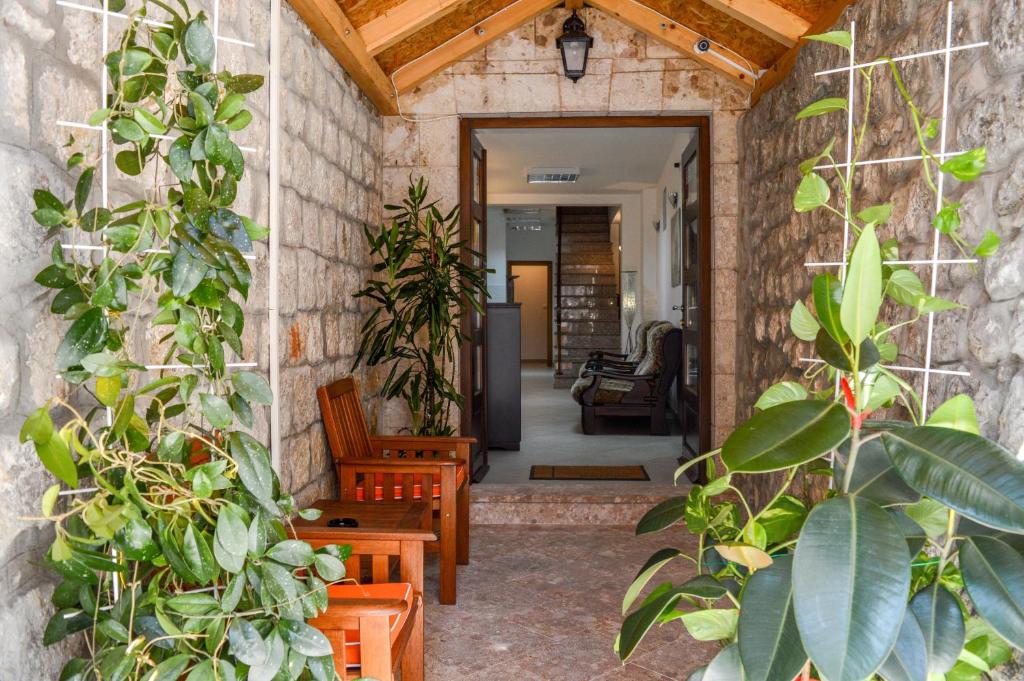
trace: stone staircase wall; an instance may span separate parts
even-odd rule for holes
[[[621,346],[617,280],[610,229],[610,217],[607,207],[561,207],[559,211],[559,246],[560,288],[556,293],[556,319],[560,319],[558,331],[561,340],[554,381],[555,387],[570,387],[592,350],[600,350],[618,352]]]

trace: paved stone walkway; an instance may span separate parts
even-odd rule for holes
[[[437,559],[427,556],[426,615],[426,681],[661,681],[686,678],[692,670],[714,655],[715,646],[691,642],[678,622],[652,631],[626,667],[620,664],[611,647],[621,622],[621,598],[632,577],[651,553],[665,546],[682,545],[687,539],[684,531],[672,531],[652,537],[636,538],[631,527],[611,526],[490,525],[473,527],[471,565],[458,567],[458,606],[440,606],[437,602]],[[686,564],[682,561],[661,573],[655,583],[671,579],[681,581],[688,576]]]

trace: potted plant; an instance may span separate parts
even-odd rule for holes
[[[463,250],[482,262],[482,255],[470,250],[466,242],[459,239],[459,215],[457,207],[443,215],[435,202],[427,202],[428,185],[422,177],[414,183],[411,179],[403,206],[386,205],[391,214],[377,229],[364,224],[364,232],[372,254],[377,260],[373,267],[373,276],[354,297],[372,300],[376,305],[362,327],[361,338],[353,369],[364,363],[369,366],[389,365],[380,392],[387,399],[401,397],[409,409],[412,435],[447,436],[456,432],[450,420],[452,406],[460,410],[464,401],[456,382],[456,353],[461,342],[469,340],[460,329],[461,319],[471,311],[482,316],[485,312],[480,302],[481,294],[486,294],[486,282],[480,270],[462,259]]]
[[[1009,645],[1024,648],[1024,465],[1002,447],[980,435],[973,403],[967,395],[956,395],[925,417],[916,391],[889,366],[897,358],[897,332],[927,314],[959,307],[956,303],[931,296],[911,269],[900,264],[899,244],[893,239],[882,241],[893,206],[864,206],[857,201],[857,163],[869,120],[874,68],[859,70],[863,101],[851,165],[841,168],[832,155],[832,143],[799,167],[803,176],[793,201],[796,212],[825,211],[842,218],[856,240],[841,277],[823,273],[814,278],[810,303],[795,303],[790,325],[797,338],[813,344],[817,360],[798,382],[783,382],[769,388],[756,403],[757,413],[728,437],[722,447],[691,463],[707,466],[710,481],[682,498],[665,501],[641,519],[637,533],[656,532],[681,522],[698,537],[696,552],[662,549],[647,561],[626,593],[623,608],[626,615],[616,647],[626,660],[653,624],[680,620],[694,639],[721,642],[722,650],[690,678],[707,680],[789,681],[812,670],[827,681],[973,679],[1010,659]],[[943,161],[930,150],[939,122],[925,117],[908,95],[895,63],[881,67],[890,71],[915,126],[926,184],[935,192],[937,172],[966,183],[978,177],[986,165],[983,147]],[[944,198],[932,224],[960,249],[982,257],[995,252],[999,239],[990,232],[973,249],[959,232],[960,206]],[[764,508],[754,511],[736,485],[738,475],[781,474],[779,490]],[[632,607],[662,566],[680,558],[693,562],[699,575],[683,584],[663,583]],[[809,506],[788,492],[795,478],[831,477],[832,485],[823,499]],[[847,111],[846,99],[828,98],[806,106],[797,119]],[[841,31],[810,37],[850,49],[850,35]],[[833,201],[831,184],[814,169],[822,165],[831,168],[840,199]]]
[[[152,180],[133,201],[116,206],[96,205],[97,166],[104,160],[90,150],[72,154],[67,167],[78,176],[73,196],[64,199],[44,188],[36,189],[34,217],[53,240],[52,261],[35,279],[54,291],[50,310],[71,322],[56,351],[55,366],[68,386],[25,420],[20,439],[32,442],[42,464],[59,480],[42,496],[42,515],[53,523],[55,538],[45,560],[62,578],[51,597],[56,611],[44,631],[46,645],[80,633],[82,655],[67,662],[60,679],[272,679],[287,667],[291,678],[334,679],[334,664],[328,639],[304,622],[327,607],[326,584],[343,578],[346,551],[336,545],[315,551],[306,543],[289,539],[286,530],[296,502],[281,489],[265,447],[246,430],[254,426],[253,406],[272,402],[270,387],[260,374],[232,369],[231,356],[241,356],[251,272],[245,255],[268,230],[230,209],[245,169],[242,153],[231,137],[251,121],[245,95],[262,86],[262,76],[213,71],[214,38],[202,13],[193,15],[184,1],[174,7],[155,1],[165,15],[160,22],[144,22],[149,2],[130,15],[113,51],[104,57],[111,95],[89,122],[111,136],[114,163],[125,175]],[[177,364],[174,370],[147,371],[146,361],[158,352],[160,365]]]

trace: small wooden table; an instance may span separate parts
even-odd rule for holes
[[[324,512],[319,519],[311,521],[300,519],[294,521],[294,537],[308,542],[315,548],[329,544],[348,545],[352,546],[352,556],[346,564],[348,575],[359,578],[359,556],[372,555],[373,582],[387,582],[390,556],[398,557],[401,581],[411,583],[414,590],[423,593],[423,563],[424,543],[437,541],[431,527],[432,518],[430,505],[424,502],[376,502],[372,503],[319,500],[311,506]],[[334,518],[354,518],[359,522],[359,527],[328,527],[328,521]]]

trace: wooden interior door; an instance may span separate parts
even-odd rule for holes
[[[464,398],[461,419],[461,433],[477,438],[471,449],[471,474],[474,481],[482,480],[488,469],[488,449],[486,409],[486,317],[470,307],[468,314],[462,318],[462,332],[469,339],[462,344],[460,356],[461,387]],[[477,269],[485,270],[487,204],[486,199],[486,151],[474,134],[462,134],[460,189],[462,238],[469,248],[463,250],[463,258]],[[486,306],[486,294],[481,294],[481,308]]]
[[[681,208],[682,232],[681,246],[682,282],[681,328],[682,332],[682,362],[678,385],[680,418],[683,434],[683,448],[681,460],[686,460],[705,452],[710,446],[711,433],[710,310],[710,195],[706,137],[706,129],[702,128],[683,152],[680,165],[682,176]]]
[[[552,267],[550,261],[509,261],[507,265],[510,277],[517,277],[513,289],[515,298],[509,302],[521,303],[521,317],[522,361],[544,361],[548,366],[552,366]]]

